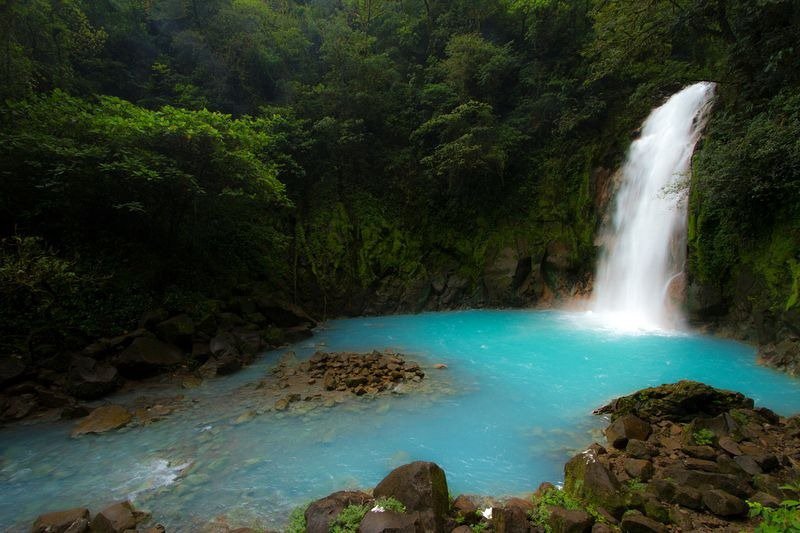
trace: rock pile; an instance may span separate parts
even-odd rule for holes
[[[571,459],[565,467],[565,489],[567,493],[606,512],[612,519],[608,521],[624,530],[653,531],[727,530],[740,531],[747,525],[748,501],[775,508],[782,500],[798,498],[797,481],[800,477],[800,417],[782,419],[766,408],[753,408],[753,401],[738,393],[719,390],[700,383],[684,381],[674,384],[647,389],[614,401],[598,411],[610,415],[612,422],[605,432],[608,442],[607,448],[597,443]],[[634,520],[637,525],[625,523]]]
[[[368,354],[316,352],[309,361],[300,364],[298,370],[308,375],[310,381],[321,380],[326,391],[348,391],[360,396],[366,394],[376,394],[389,390],[399,383],[421,381],[425,375],[418,363],[405,361],[402,356],[394,354],[384,354],[374,351]]]
[[[375,397],[385,394],[421,391],[427,382],[424,372],[418,363],[407,360],[403,354],[374,352],[368,353],[357,353],[345,352],[339,353],[317,352],[307,361],[296,362],[293,352],[287,352],[272,371],[272,376],[263,380],[257,387],[258,397],[275,397],[272,410],[285,411],[291,407],[293,411],[304,413],[320,405],[329,407],[356,397]]]

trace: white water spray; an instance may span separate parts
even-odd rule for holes
[[[703,82],[685,88],[652,112],[643,125],[641,137],[632,143],[622,173],[622,181],[616,194],[612,223],[605,236],[607,242],[599,263],[593,296],[592,309],[615,327],[631,330],[643,329],[647,330],[681,327],[681,316],[670,296],[674,284],[682,282],[686,245],[686,195],[679,192],[685,187],[693,150],[704,126],[714,90],[714,83]]]

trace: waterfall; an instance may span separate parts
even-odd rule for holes
[[[602,237],[605,243],[598,266],[591,310],[603,315],[604,320],[624,329],[659,329],[680,327],[682,323],[681,313],[670,293],[678,291],[682,283],[686,249],[686,188],[692,153],[705,123],[714,90],[714,83],[703,82],[689,86],[671,97],[666,103],[653,111],[643,124],[641,137],[632,143],[621,173],[621,182],[616,193],[611,221]]]

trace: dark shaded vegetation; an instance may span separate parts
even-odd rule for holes
[[[86,338],[131,327],[141,312],[156,305],[182,309],[225,294],[243,283],[264,282],[285,298],[328,313],[364,310],[353,301],[367,299],[392,281],[430,280],[442,271],[456,271],[466,280],[468,303],[480,303],[481,272],[500,249],[513,243],[536,265],[546,260],[548,246],[558,243],[575,275],[592,271],[603,171],[618,165],[630,138],[650,108],[687,83],[707,79],[720,83],[718,103],[696,161],[692,199],[691,270],[695,278],[718,289],[726,306],[738,298],[759,309],[779,314],[796,308],[800,290],[800,98],[799,5],[793,0],[655,0],[644,2],[533,0],[311,0],[102,0],[11,0],[0,6],[0,208],[0,335],[4,351],[32,351],[39,345],[81,343]],[[743,271],[756,281],[757,302],[736,292]]]

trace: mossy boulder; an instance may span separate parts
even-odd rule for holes
[[[419,511],[421,523],[425,531],[444,531],[444,521],[449,509],[449,496],[445,472],[437,465],[430,462],[417,461],[397,468],[388,474],[375,488],[373,492],[374,497],[392,497],[401,502],[409,512]]]
[[[578,454],[565,464],[565,481],[564,490],[571,496],[595,506],[605,508],[613,514],[621,514],[627,503],[626,494],[614,473],[600,456],[605,455],[605,450],[598,445],[594,445],[588,449]]]
[[[732,409],[742,408],[751,409],[754,404],[753,400],[740,393],[715,388],[699,382],[685,380],[670,384],[666,384],[641,390],[633,394],[615,399],[608,404],[596,410],[594,414],[610,414],[613,421],[627,414],[633,414],[650,423],[666,420],[675,422],[688,421],[699,416],[716,416]]]

